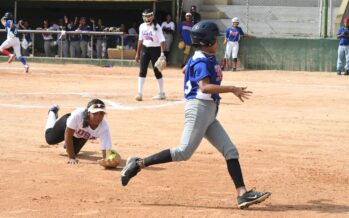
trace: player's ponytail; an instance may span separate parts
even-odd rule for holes
[[[88,119],[89,121],[89,115],[88,108],[86,108],[83,112],[83,128],[85,128],[89,126]]]

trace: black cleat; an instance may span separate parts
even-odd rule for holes
[[[54,104],[55,105],[52,105],[48,112],[48,113],[52,111],[52,113],[53,111],[56,117],[57,119],[58,117],[58,113],[59,109],[60,109],[58,105]]]
[[[349,75],[349,70],[346,70],[344,74],[345,75]]]
[[[252,189],[241,196],[237,197],[237,200],[239,209],[243,209],[247,208],[251,205],[260,203],[267,199],[271,194],[270,192],[256,192],[255,189]]]
[[[140,165],[137,162],[142,159],[136,157],[129,157],[127,160],[126,164],[122,171],[121,172],[121,182],[123,186],[126,186],[129,182],[131,178],[137,175],[137,174],[141,169]]]
[[[339,69],[337,72],[337,75],[341,75],[341,71]]]

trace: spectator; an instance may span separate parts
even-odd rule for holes
[[[190,12],[192,15],[192,20],[193,24],[194,24],[198,23],[201,19],[201,15],[197,12],[197,9],[195,5],[192,5],[190,11]]]
[[[61,33],[57,35],[58,52],[58,56],[61,57],[65,57],[65,58],[69,57],[69,45],[68,38],[66,34],[62,34],[62,32]],[[65,21],[69,19],[65,16],[64,17],[64,21],[63,19],[59,19],[58,24],[58,30],[60,31],[66,31],[67,29],[65,23],[66,23]]]
[[[191,47],[192,43],[190,35],[191,35],[191,31],[193,26],[191,13],[187,12],[185,18],[186,20],[180,23],[179,27],[178,27],[181,40],[181,42],[179,42],[179,48],[183,50],[184,57],[183,55],[183,61],[181,67],[182,68],[184,67],[186,63],[191,50]]]
[[[68,36],[69,42],[69,46],[70,56],[73,58],[80,57],[80,45],[79,36],[76,34],[69,34]],[[74,21],[69,21],[67,17],[65,17],[65,22],[67,31],[75,31],[77,30],[78,22],[78,17],[75,17]]]
[[[85,34],[81,34],[80,37],[80,42],[81,56],[82,58],[86,58],[87,57],[88,43],[90,41],[90,37],[89,36]],[[80,31],[91,31],[92,28],[91,27],[87,25],[85,17],[81,17],[79,22],[79,26],[77,30]]]
[[[30,54],[30,49],[32,49],[32,41],[30,33],[23,33],[21,39],[21,48],[23,56],[29,56]],[[24,30],[31,30],[31,28],[29,26],[29,22],[27,21],[20,20],[18,23],[19,29]]]
[[[169,57],[169,54],[172,42],[173,42],[173,36],[175,29],[175,25],[173,21],[172,20],[171,14],[167,14],[166,19],[161,25],[162,30],[165,38],[165,49],[164,51],[167,61]]]
[[[103,36],[98,35],[97,37],[96,35],[96,48],[97,58],[99,59],[104,58],[102,59],[106,58],[106,57],[107,39],[105,35]],[[103,24],[103,23],[102,19],[98,19],[97,24],[98,25],[94,25],[95,22],[92,18],[91,21],[93,25],[93,31],[95,31],[100,32],[105,31],[106,27]]]
[[[117,32],[122,32],[123,34],[124,35],[117,35],[116,38],[117,43],[117,47],[122,48],[123,48],[124,45],[127,45],[126,38],[126,36],[124,34],[127,34],[125,24],[121,24],[119,28],[117,28]]]
[[[345,60],[345,65],[344,67],[345,71],[344,75],[349,75],[349,18],[344,18],[343,21],[344,26],[340,27],[337,34],[337,39],[340,39],[339,44],[338,50],[337,67],[337,74],[340,75],[343,68],[343,60]]]
[[[137,28],[137,24],[135,21],[130,28],[128,30],[128,34],[129,34],[127,38],[128,38],[128,45],[129,49],[136,49],[137,43],[138,34],[136,28]]]
[[[55,47],[57,43],[55,42],[53,37],[52,34],[48,33],[43,33],[42,36],[43,36],[44,44],[44,48],[45,56],[48,57],[53,57],[54,55],[53,51],[53,47]],[[36,28],[39,30],[48,30],[46,31],[58,30],[57,25],[50,25],[48,20],[44,20],[43,23],[43,27],[41,28]]]

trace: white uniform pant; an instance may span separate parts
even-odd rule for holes
[[[235,58],[237,58],[238,53],[239,49],[239,42],[235,41],[237,42],[228,41],[226,45],[225,56],[226,59]]]
[[[13,38],[9,38],[2,43],[0,47],[0,51],[3,51],[3,49],[7,49],[11,47],[13,48],[14,52],[15,53],[17,58],[21,57],[21,50],[19,38],[15,37]]]

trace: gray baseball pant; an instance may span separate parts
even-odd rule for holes
[[[208,100],[192,99],[187,100],[185,108],[185,123],[184,128],[179,147],[173,148],[170,149],[172,161],[184,161],[189,159],[198,147],[201,141],[204,137],[223,155],[226,160],[234,159],[238,159],[239,155],[238,151],[236,147],[233,143],[224,129],[216,118],[217,113],[218,109],[218,105],[216,102]]]

